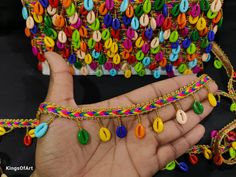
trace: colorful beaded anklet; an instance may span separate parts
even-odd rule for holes
[[[44,103],[40,104],[37,116],[38,119],[42,113],[50,116],[54,116],[60,118],[64,118],[71,119],[77,121],[80,130],[78,134],[80,144],[87,144],[89,140],[89,135],[87,131],[82,127],[80,122],[84,120],[96,120],[100,122],[106,118],[117,118],[119,124],[116,130],[116,135],[120,138],[124,138],[127,133],[127,129],[123,126],[121,122],[121,118],[125,118],[129,116],[136,116],[138,120],[138,125],[136,126],[135,133],[136,137],[141,138],[145,137],[145,129],[141,122],[140,115],[153,111],[156,111],[166,105],[173,104],[176,109],[176,119],[179,124],[185,124],[188,120],[186,113],[182,110],[180,104],[177,102],[189,96],[193,97],[193,109],[196,114],[201,114],[204,109],[201,103],[195,99],[194,94],[202,88],[204,87],[207,88],[207,83],[212,80],[208,75],[203,75],[195,81],[190,84],[175,91],[162,97],[152,100],[146,103],[143,103],[122,108],[112,108],[88,110],[84,109],[74,109],[68,108],[54,104],[50,103]],[[111,136],[111,132],[100,123],[99,137],[103,141],[108,141]],[[48,127],[48,123],[42,122],[35,130],[35,137],[42,137],[47,131]],[[155,132],[159,133],[163,131],[163,123],[160,117],[157,112],[157,117],[153,123],[153,128]],[[217,102],[215,97],[211,92],[208,95],[209,102],[212,106],[216,106]],[[86,139],[82,139],[82,137]]]

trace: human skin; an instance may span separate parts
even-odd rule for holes
[[[186,124],[182,125],[177,123],[175,115],[175,109],[171,104],[160,109],[159,113],[164,122],[164,131],[159,134],[155,133],[152,129],[152,123],[156,115],[155,111],[141,116],[142,123],[145,127],[146,131],[146,136],[141,140],[136,138],[134,133],[137,122],[137,118],[133,116],[122,119],[123,125],[127,128],[128,132],[127,136],[122,139],[116,137],[115,130],[118,124],[116,119],[109,119],[103,120],[104,125],[111,131],[112,137],[110,141],[105,143],[101,142],[98,136],[99,127],[95,121],[82,121],[82,126],[89,132],[91,139],[88,145],[83,145],[79,144],[77,139],[78,127],[75,121],[60,118],[56,119],[50,124],[50,128],[45,136],[37,141],[36,152],[36,160],[35,162],[36,168],[31,177],[150,177],[160,170],[164,168],[167,163],[175,159],[184,153],[192,146],[200,140],[204,133],[205,129],[200,123],[213,109],[210,105],[207,99],[207,90],[203,87],[199,92],[195,94],[196,99],[201,101],[204,107],[204,112],[200,115],[195,114],[191,108],[193,101],[193,97],[188,97],[178,102],[186,113],[189,119]],[[197,77],[192,75],[184,76],[180,76],[151,84],[117,97],[93,104],[85,105],[77,105],[74,99],[73,86],[73,78],[65,61],[57,54],[51,52],[44,54],[49,63],[51,71],[50,82],[47,96],[45,101],[56,103],[60,105],[76,108],[80,107],[87,108],[126,106],[144,102],[166,94],[192,82]],[[214,94],[217,90],[217,85],[211,81],[208,85],[209,90]],[[46,121],[51,118],[45,115],[40,118],[41,123]]]

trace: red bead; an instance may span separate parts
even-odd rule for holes
[[[37,57],[40,62],[44,62],[46,59],[43,54],[38,53]]]
[[[112,37],[119,40],[120,36],[120,30],[116,30],[112,29],[111,33]]]
[[[136,62],[136,60],[135,56],[131,55],[127,60],[129,64],[132,64]]]
[[[95,47],[94,47],[97,52],[98,52],[102,51],[103,47],[103,45],[102,44],[98,42],[98,43],[95,44]]]
[[[38,71],[42,71],[42,63],[40,61],[37,66]]]
[[[223,163],[223,158],[220,154],[216,154],[213,159],[214,163],[218,166],[222,165]]]
[[[169,17],[167,18],[166,18],[163,24],[163,29],[164,31],[170,29],[172,26],[172,21],[170,17]]]
[[[57,8],[58,6],[59,0],[49,0],[49,4],[54,8]]]
[[[198,161],[199,161],[197,156],[193,154],[189,155],[189,160],[192,165],[194,165],[198,163]]]
[[[151,70],[155,70],[157,68],[157,64],[155,63],[151,63],[149,66],[150,71]]]
[[[25,147],[26,146],[30,146],[32,143],[32,139],[29,135],[25,135],[24,140]]]
[[[80,5],[79,13],[83,15],[87,15],[88,13],[88,11],[84,8],[83,4],[81,7]]]
[[[69,48],[65,48],[62,53],[62,57],[65,58],[69,58],[70,53],[70,49]]]
[[[68,27],[65,27],[64,31],[67,37],[70,37],[68,38],[72,37],[72,34],[73,32],[71,28],[67,26]]]

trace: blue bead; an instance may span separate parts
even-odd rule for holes
[[[111,14],[106,14],[104,17],[104,23],[107,28],[111,26],[113,18],[112,18]]]
[[[125,15],[123,15],[122,20],[125,26],[129,26],[131,22],[131,18],[129,18]]]
[[[116,69],[112,68],[109,72],[111,76],[115,76],[117,73]]]
[[[45,8],[47,8],[49,4],[48,0],[39,0],[40,4]]]
[[[167,64],[166,67],[166,72],[172,72],[173,70],[173,66],[171,64]]]
[[[160,78],[160,70],[155,70],[153,74],[154,78],[156,79]]]
[[[114,30],[118,30],[119,29],[121,25],[119,20],[120,19],[117,18],[113,19],[112,23],[112,27]]]
[[[84,0],[84,7],[87,11],[91,11],[93,9],[94,5],[94,4],[93,0]]]
[[[190,38],[186,38],[182,43],[183,48],[187,49],[190,45],[191,43],[191,39]]]
[[[161,43],[164,42],[164,32],[162,30],[159,34],[159,40]]]
[[[123,0],[120,6],[120,12],[125,12],[128,7],[129,4],[129,0]]]
[[[179,54],[181,47],[180,49],[180,44],[177,48],[173,49],[172,48],[172,53],[175,54]]]
[[[22,10],[22,16],[24,20],[27,20],[28,16],[28,12],[26,7],[23,7]]]
[[[215,35],[214,31],[210,30],[212,31],[209,31],[208,36],[209,43],[210,42],[214,41],[215,37]]]
[[[148,28],[147,30],[146,28],[144,35],[145,33],[145,37],[149,40],[151,40],[153,35],[153,31],[152,28]]]
[[[39,124],[35,129],[34,134],[35,132],[35,137],[39,138],[43,137],[46,133],[48,129],[48,124],[44,122],[44,123]]]
[[[174,49],[178,48],[179,46],[179,42],[177,41],[178,42],[171,43],[171,48]]]
[[[168,8],[166,4],[164,4],[162,12],[163,12],[164,17],[167,17],[168,15]]]
[[[68,61],[70,64],[74,64],[76,61],[76,55],[75,54],[71,54],[68,59]]]
[[[175,62],[178,58],[178,54],[171,53],[169,57],[169,59],[171,62]]]
[[[150,65],[151,61],[150,57],[145,57],[142,61],[143,65],[146,66]]]
[[[192,61],[188,63],[189,68],[194,68],[197,64],[197,59],[196,59],[192,60]]]
[[[98,59],[100,55],[100,52],[98,52],[95,50],[93,50],[92,53],[92,55],[94,59]]]
[[[180,11],[183,13],[187,12],[188,8],[189,8],[189,4],[188,0],[182,0],[180,4]]]
[[[187,172],[189,169],[188,165],[184,162],[179,162],[178,167],[179,165],[179,167],[182,171]]]
[[[123,138],[127,135],[127,131],[125,127],[126,126],[120,125],[122,126],[118,126],[116,130],[116,134],[119,138]]]
[[[210,53],[212,49],[212,44],[209,44],[206,49],[205,48],[206,53]]]
[[[38,31],[38,29],[36,25],[33,25],[35,26],[31,29],[30,28],[30,32],[33,34],[36,34]]]
[[[137,30],[139,27],[139,22],[138,18],[134,16],[131,21],[131,25],[132,29]]]

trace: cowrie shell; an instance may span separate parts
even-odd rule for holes
[[[150,48],[155,48],[159,46],[159,38],[158,37],[154,37],[156,38],[152,38],[154,39],[152,40],[150,46],[152,47]]]
[[[86,18],[88,23],[90,24],[94,23],[94,22],[96,18],[95,19],[95,15],[94,11],[90,11],[87,15],[87,17]]]
[[[138,36],[138,34],[135,30],[134,32],[134,38],[133,36],[132,40],[137,40]]]
[[[82,66],[84,67],[81,67],[80,72],[80,74],[84,76],[88,75],[88,70],[86,66]]]
[[[153,30],[155,30],[157,28],[157,24],[155,19],[156,18],[152,17],[150,19],[150,25]]]
[[[50,4],[47,8],[47,10],[48,14],[52,16],[53,15],[57,12],[57,9],[52,7]]]
[[[167,30],[163,32],[165,33],[163,35],[165,40],[166,40],[170,37],[171,31],[170,33],[170,29]]]
[[[211,5],[211,11],[215,13],[220,11],[221,7],[222,9],[222,4],[221,0],[214,0]]]
[[[26,21],[26,26],[28,29],[32,29],[34,26],[34,20],[32,16],[29,16]]]
[[[182,110],[177,110],[176,115],[176,119],[179,124],[185,124],[186,123],[188,119],[186,113]]]
[[[215,26],[214,26],[213,30],[215,34],[217,33],[218,29],[218,25],[217,25]]]
[[[76,53],[78,58],[80,59],[84,59],[85,57],[85,52],[81,51],[83,50],[78,50]]]
[[[76,23],[77,22],[79,17],[78,18],[78,13],[76,11],[73,16],[72,14],[71,18],[70,16],[69,19],[70,24],[72,24],[72,25]]]
[[[66,43],[67,39],[67,37],[64,31],[59,31],[58,36],[58,38],[59,42],[64,43]]]
[[[94,31],[93,33],[93,37],[94,41],[99,42],[101,39],[101,35],[100,31],[96,30],[98,31]]]
[[[149,18],[147,14],[144,14],[141,16],[139,22],[140,20],[140,25],[144,27],[146,27],[149,23]]]
[[[204,53],[202,56],[202,61],[206,61],[208,58],[208,53]]]

